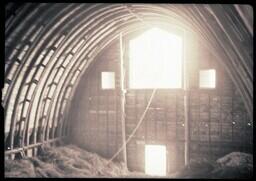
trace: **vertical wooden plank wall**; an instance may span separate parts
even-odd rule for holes
[[[244,106],[242,102],[241,97],[223,68],[218,63],[215,58],[202,42],[197,41],[196,37],[192,35],[188,37],[190,44],[190,54],[188,63],[189,71],[190,92],[189,97],[190,135],[190,157],[193,159],[205,157],[210,159],[214,159],[232,151],[241,151],[250,152],[252,147],[252,124],[249,120]],[[73,120],[71,137],[73,143],[81,146],[90,151],[96,152],[106,157],[110,157],[121,147],[122,139],[121,131],[120,98],[119,90],[120,88],[120,64],[119,43],[116,41],[102,53],[91,67],[89,72],[82,78],[74,99],[70,114]],[[145,144],[163,144],[167,146],[168,172],[176,171],[184,166],[184,91],[180,90],[157,90],[156,94],[148,111],[143,122],[134,136],[127,145],[127,154],[128,168],[131,170],[137,170],[144,171],[144,152]],[[135,127],[147,104],[153,90],[133,90],[127,89],[125,109],[126,118],[125,122],[126,138],[127,139]],[[217,83],[216,89],[212,90],[203,90],[198,88],[199,84],[199,70],[211,68],[216,69]],[[100,75],[101,71],[115,71],[116,89],[111,91],[101,90],[100,85]],[[127,56],[124,61],[128,61]],[[128,75],[126,71],[126,79]]]
[[[113,51],[106,51],[99,55],[96,63],[89,68],[90,70],[83,77],[79,85],[72,104],[70,120],[73,119],[73,122],[71,126],[71,142],[79,145],[85,148],[89,151],[97,152],[99,154],[105,157],[110,158],[117,150],[121,145],[121,124],[120,89],[120,65],[119,42],[117,41],[108,49]],[[103,90],[101,87],[101,72],[115,72],[115,89],[111,90]],[[121,158],[121,153],[117,158]]]

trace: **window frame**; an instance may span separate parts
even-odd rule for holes
[[[130,40],[131,40],[138,37],[144,33],[151,29],[152,28],[142,28],[136,31],[136,29],[134,32],[130,32],[124,39],[125,50],[124,53],[124,58],[125,76],[126,74],[125,81],[125,87],[127,91],[129,91],[136,92],[136,91],[140,92],[147,91],[151,91],[155,89],[162,91],[167,91],[165,90],[172,91],[184,91],[184,63],[186,62],[185,59],[185,50],[186,42],[184,29],[180,28],[176,26],[163,27],[159,26],[155,26],[155,27],[168,32],[168,33],[177,35],[182,37],[182,45],[183,43],[182,50],[182,58],[181,63],[182,61],[181,72],[181,87],[177,88],[134,88],[130,87],[130,53],[129,44]]]
[[[116,73],[113,71],[100,71],[100,89],[103,91],[107,91],[116,90]],[[113,79],[114,83],[114,88],[103,88],[103,73],[113,73],[114,75],[114,81]]]
[[[201,90],[217,90],[217,69],[213,67],[209,68],[205,68],[199,69],[198,74],[198,89]],[[200,71],[206,71],[213,70],[211,69],[215,70],[215,87],[211,88],[213,87],[200,87]]]

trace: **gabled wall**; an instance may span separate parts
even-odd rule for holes
[[[240,96],[222,66],[218,64],[213,54],[204,46],[203,42],[199,42],[194,34],[189,34],[186,40],[189,50],[186,56],[189,68],[189,79],[190,83],[189,100],[189,114],[190,134],[191,140],[190,151],[191,159],[206,157],[210,159],[214,159],[232,151],[239,151],[252,152],[252,123],[250,122]],[[120,88],[120,58],[119,43],[117,39],[110,47],[106,48],[91,67],[89,72],[84,75],[80,82],[72,104],[70,120],[72,120],[72,142],[81,146],[89,150],[110,158],[121,146]],[[164,144],[167,146],[168,172],[172,172],[184,166],[184,90],[157,90],[150,107],[143,122],[134,136],[127,145],[127,157],[129,169],[144,171],[144,150],[145,144]],[[152,90],[133,90],[127,89],[125,110],[126,116],[126,140],[135,127],[149,100]],[[216,68],[217,79],[216,89],[212,90],[202,90],[198,88],[199,76],[199,69]],[[116,86],[116,90],[101,90],[100,75],[102,71],[115,71]],[[129,61],[126,54],[125,62]]]

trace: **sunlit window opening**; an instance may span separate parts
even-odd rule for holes
[[[166,146],[164,145],[145,145],[145,173],[149,175],[160,176],[165,176],[166,174]]]
[[[158,28],[153,28],[136,38],[130,41],[129,48],[129,54],[130,58],[129,65],[129,84],[130,88],[136,89],[159,88],[182,88],[182,50],[183,48],[182,37],[175,34],[172,34]]]
[[[101,75],[101,83],[102,89],[115,89],[115,73],[113,72],[102,72]]]
[[[215,88],[216,86],[216,73],[215,69],[210,69],[208,70],[200,70],[200,88]]]

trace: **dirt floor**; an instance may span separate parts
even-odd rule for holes
[[[85,150],[73,145],[62,146],[53,148],[49,147],[43,147],[41,151],[40,156],[31,158],[26,158],[18,160],[5,160],[5,177],[78,177],[134,177],[132,178],[152,177],[139,172],[129,172],[125,167],[123,163],[117,162],[110,162],[110,164],[106,166],[107,160],[96,154],[88,152]],[[238,152],[233,152],[215,161],[210,161],[205,159],[191,160],[190,166],[185,167],[179,172],[166,176],[169,178],[247,178],[252,177],[253,169],[252,155]]]

